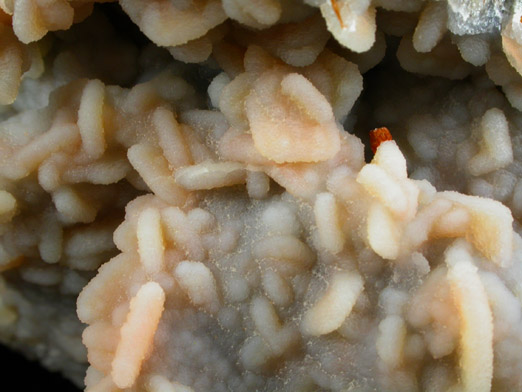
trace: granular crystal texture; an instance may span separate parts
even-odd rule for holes
[[[89,392],[326,391],[516,391],[522,389],[522,56],[521,1],[319,0],[123,0],[109,4],[73,0],[0,0],[0,341],[64,375]]]

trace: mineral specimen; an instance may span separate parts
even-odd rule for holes
[[[118,5],[78,0],[0,0],[0,341],[61,372],[88,392],[327,391],[516,391],[522,389],[522,113],[522,5],[521,1],[321,0],[120,0]]]

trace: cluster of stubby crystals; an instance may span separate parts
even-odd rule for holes
[[[0,0],[0,341],[60,371],[89,392],[325,391],[472,392],[522,390],[522,132],[522,6],[519,1],[325,0],[119,0],[119,4],[99,5],[83,0]],[[389,127],[393,137],[366,154],[363,142],[372,125]]]

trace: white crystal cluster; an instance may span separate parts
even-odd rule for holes
[[[522,59],[522,6],[519,1],[323,0],[126,0],[103,5],[81,0],[0,0],[0,341],[65,374],[88,392],[327,391],[516,391],[522,389]],[[373,155],[364,146],[371,128],[386,126],[394,140],[372,141]]]

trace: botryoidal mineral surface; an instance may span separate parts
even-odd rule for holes
[[[0,0],[0,341],[64,375],[89,392],[325,391],[456,392],[518,391],[522,389],[522,7],[521,1],[325,0],[124,0],[102,5],[87,0]],[[387,127],[392,135],[365,147],[372,127]]]

